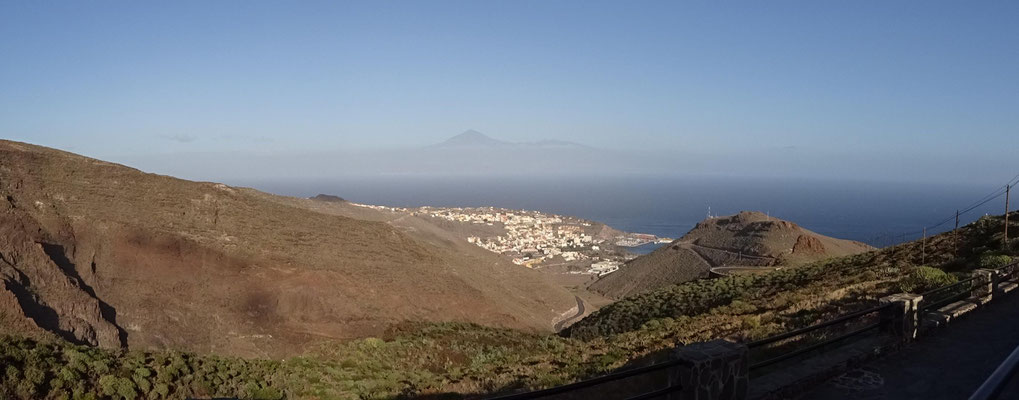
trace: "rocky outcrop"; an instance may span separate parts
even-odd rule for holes
[[[816,237],[805,235],[799,235],[792,249],[792,254],[823,254],[825,251],[825,247],[821,240]]]
[[[118,349],[124,345],[124,333],[108,317],[112,310],[104,310],[106,306],[80,278],[76,267],[67,260],[63,247],[44,235],[41,227],[8,199],[5,203],[6,209],[0,212],[0,232],[5,232],[0,238],[0,311],[9,319],[22,319],[14,322],[24,326],[34,326],[54,333],[71,342]]]

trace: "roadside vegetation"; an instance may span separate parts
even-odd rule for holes
[[[58,340],[0,339],[0,389],[0,398],[33,399],[89,399],[96,398],[149,399],[226,396],[256,399],[297,398],[324,399],[400,399],[425,394],[431,399],[455,398],[559,385],[622,367],[655,362],[662,352],[684,344],[718,338],[751,340],[802,327],[876,304],[880,297],[904,291],[918,292],[949,284],[976,268],[996,268],[1010,263],[1019,248],[1019,240],[1002,247],[1000,217],[985,217],[955,232],[930,237],[924,250],[919,241],[870,252],[757,275],[742,275],[690,282],[623,299],[596,312],[557,335],[542,335],[456,323],[402,325],[383,337],[322,345],[303,356],[284,360],[248,360],[170,352],[116,352],[71,345]]]
[[[933,289],[946,286],[957,282],[958,280],[955,276],[945,272],[937,268],[926,266],[920,266],[913,269],[904,279],[900,280],[898,287],[900,292],[911,293],[923,293]]]

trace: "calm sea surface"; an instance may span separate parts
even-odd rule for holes
[[[825,235],[862,241],[879,247],[920,237],[919,231],[951,217],[953,221],[928,231],[935,234],[954,226],[954,213],[995,190],[994,186],[878,183],[866,182],[832,182],[771,179],[644,177],[618,178],[444,178],[386,177],[340,179],[325,181],[228,182],[283,195],[306,197],[321,193],[337,195],[354,202],[403,207],[430,206],[490,206],[543,211],[595,220],[625,231],[648,233],[673,238],[681,236],[707,215],[709,208],[714,215],[728,215],[744,210],[756,210],[797,223],[806,228]],[[963,216],[962,223],[971,222],[985,213],[1000,214],[1004,212],[1004,198],[994,201]]]

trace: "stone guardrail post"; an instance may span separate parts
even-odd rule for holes
[[[971,298],[980,304],[986,304],[992,300],[994,289],[994,278],[997,271],[990,269],[977,269],[972,271],[972,276],[976,278],[973,282],[972,287]]]
[[[922,295],[906,293],[901,293],[884,297],[880,299],[880,304],[892,304],[889,308],[885,309],[881,316],[881,330],[904,342],[908,342],[916,338],[918,333],[920,317],[920,304],[923,299]]]
[[[1000,296],[1015,289],[1016,285],[1013,282],[1016,268],[1016,264],[1010,264],[995,271],[994,279],[1001,282],[994,285],[994,289],[993,296]]]
[[[689,365],[679,366],[669,371],[670,384],[680,384],[682,389],[669,395],[667,400],[743,400],[747,398],[749,382],[749,370],[748,349],[745,345],[719,340],[691,344],[675,350],[674,358],[688,361]]]

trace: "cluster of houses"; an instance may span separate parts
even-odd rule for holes
[[[586,233],[584,229],[591,226],[590,222],[576,221],[567,221],[564,217],[531,211],[514,211],[489,208],[472,209],[458,208],[423,208],[422,211],[433,217],[465,223],[492,225],[499,222],[505,229],[506,233],[495,237],[486,237],[470,236],[467,241],[494,252],[512,257],[514,263],[531,267],[551,257],[560,256],[567,261],[583,260],[590,257],[579,250],[588,249],[596,251],[600,249],[598,245],[603,242]]]
[[[493,207],[477,208],[454,208],[426,207],[410,210],[404,208],[357,204],[353,204],[362,207],[393,212],[401,212],[412,211],[413,215],[422,215],[457,222],[493,226],[498,224],[505,229],[505,234],[492,237],[471,236],[467,238],[468,242],[496,253],[510,257],[515,264],[532,267],[559,255],[566,262],[589,260],[593,261],[588,270],[578,272],[601,276],[618,270],[622,263],[614,260],[603,260],[599,257],[593,256],[604,246],[605,240],[595,238],[586,232],[592,223],[577,219],[533,211],[519,211],[499,209]],[[642,237],[636,236],[616,238],[620,240],[633,239],[644,242],[655,237]]]
[[[561,256],[567,261],[574,261],[588,258],[588,256],[579,250],[584,249],[599,250],[599,245],[603,240],[597,240],[584,232],[581,226],[571,225],[552,225],[558,223],[559,218],[555,217],[547,220],[537,218],[530,221],[521,218],[520,223],[505,223],[506,234],[490,238],[470,237],[467,241],[494,252],[511,256],[515,264],[531,266],[552,257]]]

